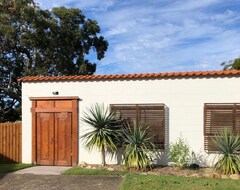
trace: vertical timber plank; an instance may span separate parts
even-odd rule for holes
[[[2,138],[3,140],[2,131],[2,126],[4,125],[0,124],[0,163],[2,163],[2,158],[3,154],[2,149],[3,145],[2,147],[3,142]]]
[[[15,152],[16,157],[15,160],[18,161],[19,159],[18,154],[19,156],[19,151],[18,146],[20,138],[19,135],[19,128],[17,127],[15,128],[17,136],[16,134],[16,141],[15,139],[16,143],[16,147]]]
[[[6,140],[6,125],[4,125],[3,128],[3,163],[5,163],[6,147],[7,147]]]
[[[19,162],[22,162],[22,123],[19,123],[19,128],[18,126],[19,130],[19,141],[18,145],[19,151]]]
[[[78,138],[79,134],[78,129],[78,100],[72,100],[72,166],[77,166],[78,160]]]
[[[16,134],[16,125],[13,129],[13,151],[14,149],[13,154],[13,159],[16,160],[17,160],[16,153],[16,147],[17,149],[16,144],[16,137],[17,139]]]
[[[35,100],[33,100],[32,103],[32,163],[35,164],[36,164],[36,147],[37,149],[36,142],[36,114],[35,110],[37,103],[36,105],[37,101]]]
[[[9,158],[13,161],[14,161],[13,156],[13,152],[14,148],[13,143],[13,132],[12,134],[13,127],[14,129],[16,127],[16,123],[12,124],[14,125],[9,125],[9,145],[10,143],[9,149],[10,147],[9,154]]]

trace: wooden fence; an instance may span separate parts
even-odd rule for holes
[[[7,163],[12,163],[21,162],[22,158],[22,124],[21,122],[17,122],[11,123],[12,122],[9,122],[5,123],[0,123],[0,164]]]

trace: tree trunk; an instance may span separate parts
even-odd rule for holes
[[[105,146],[103,146],[101,151],[102,157],[102,166],[106,166],[105,155]]]

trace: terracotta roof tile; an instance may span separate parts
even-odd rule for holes
[[[28,76],[18,79],[18,81],[26,82],[43,81],[52,81],[73,80],[103,80],[112,79],[110,80],[119,79],[130,79],[157,78],[166,78],[187,77],[198,77],[203,76],[201,77],[212,76],[221,76],[238,75],[240,78],[240,70],[229,70],[223,71],[225,70],[221,70],[217,71],[207,71],[179,72],[175,72],[155,73],[133,74],[119,74],[99,75],[89,75],[69,76]]]

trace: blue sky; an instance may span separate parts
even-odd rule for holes
[[[240,56],[240,0],[148,0],[146,1],[136,0],[38,0],[37,1],[43,9],[50,9],[57,6],[76,7],[81,9],[86,17],[97,20],[101,28],[101,34],[106,38],[109,43],[109,48],[104,59],[97,61],[96,58],[91,56],[91,61],[97,63],[97,74],[124,73],[143,73],[162,72],[185,71],[216,70],[223,69],[220,65],[223,61],[227,61],[236,58]]]

